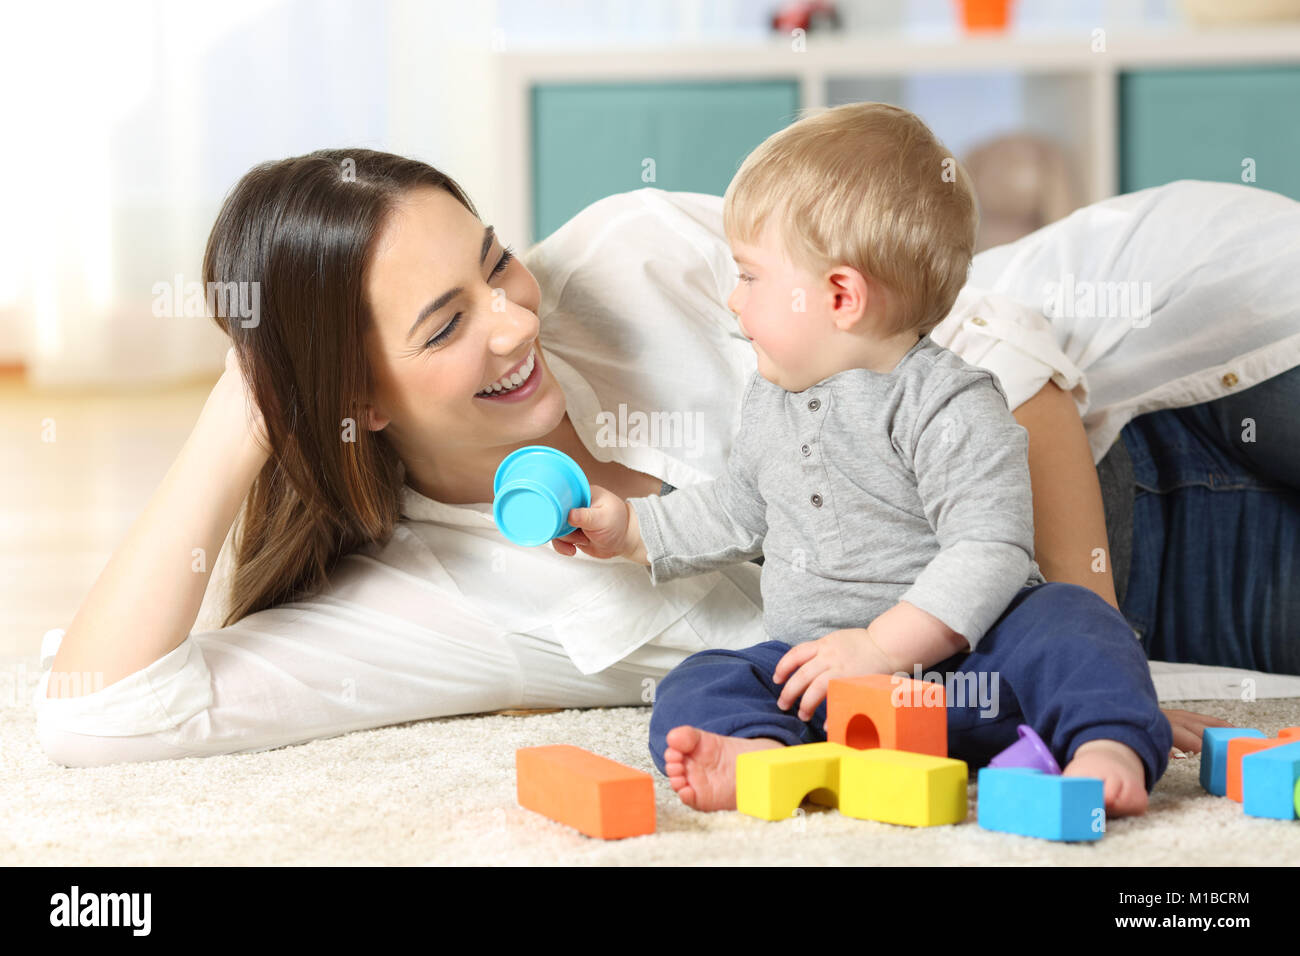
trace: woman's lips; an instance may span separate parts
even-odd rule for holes
[[[539,353],[534,360],[533,368],[528,378],[516,388],[506,392],[499,392],[489,395],[476,393],[475,398],[493,402],[509,402],[523,400],[535,393],[539,385],[542,375],[541,369],[542,363]],[[520,366],[527,364],[527,356]]]

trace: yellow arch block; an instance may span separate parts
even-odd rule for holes
[[[841,760],[839,780],[839,810],[844,815],[894,824],[921,827],[960,823],[967,815],[968,768],[964,761],[950,758],[897,750],[874,749],[855,752]]]
[[[841,757],[860,753],[850,747],[830,741],[810,744],[753,751],[741,754],[736,760],[736,787],[737,809],[742,813],[768,820],[788,819],[806,796],[817,803],[833,807],[837,805],[840,786]]]
[[[789,818],[805,797],[817,803],[838,808],[846,816],[912,826],[935,826],[960,822],[967,816],[967,764],[962,760],[888,749],[860,750],[830,741],[819,743],[747,752],[736,758],[737,810],[769,821]]]

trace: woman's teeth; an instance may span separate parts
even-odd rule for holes
[[[534,350],[520,369],[512,375],[501,379],[488,388],[476,394],[481,395],[492,395],[511,391],[521,385],[530,376],[535,364],[536,354]]]

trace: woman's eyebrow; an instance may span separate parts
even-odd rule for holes
[[[429,303],[422,309],[408,332],[408,340],[424,320],[444,306],[463,291],[463,287],[456,287],[445,292]],[[485,260],[494,240],[494,228],[491,224],[485,228],[481,247],[480,260],[481,267]]]

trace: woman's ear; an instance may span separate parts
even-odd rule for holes
[[[370,430],[375,431],[379,431],[386,427],[391,419],[371,405],[366,405],[366,427]]]

